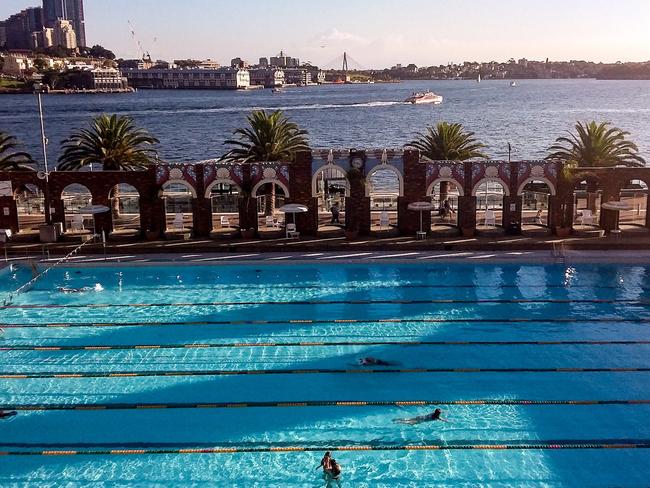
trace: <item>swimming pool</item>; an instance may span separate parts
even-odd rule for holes
[[[650,478],[650,360],[650,267],[624,265],[460,264],[251,264],[213,266],[58,267],[1,311],[5,331],[0,358],[0,408],[20,408],[17,417],[0,422],[0,451],[12,454],[1,457],[0,486],[80,484],[163,486],[326,486],[316,466],[328,448],[343,467],[342,486],[645,486]],[[29,268],[1,274],[0,293],[5,294],[31,278]],[[448,421],[406,425],[392,422],[429,413],[439,405]],[[389,361],[391,366],[360,367],[357,359],[370,356]]]

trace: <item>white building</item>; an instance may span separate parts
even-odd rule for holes
[[[127,78],[123,77],[121,72],[114,68],[98,68],[91,71],[93,78],[93,89],[122,89],[128,86]]]
[[[201,61],[197,64],[197,68],[202,69],[216,69],[220,68],[220,64],[217,62],[210,59],[206,59],[206,60]]]
[[[254,86],[263,86],[267,88],[272,88],[285,85],[285,73],[283,69],[265,68],[250,69],[250,84]]]

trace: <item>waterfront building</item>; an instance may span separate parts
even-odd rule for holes
[[[305,69],[297,69],[293,68],[284,70],[286,84],[293,84],[301,86],[306,86],[312,84],[312,79],[311,72]]]
[[[274,68],[257,68],[250,70],[250,84],[253,86],[263,86],[267,88],[272,88],[284,85],[285,83],[285,70]]]
[[[114,68],[96,68],[91,71],[93,87],[95,89],[106,89],[113,90],[126,89],[128,86],[128,81],[122,74],[120,71]]]
[[[85,18],[83,4],[83,0],[43,0],[43,18],[45,26],[50,28],[54,28],[58,20],[65,20],[69,21],[76,34],[76,44],[81,47],[86,47]]]
[[[6,36],[5,47],[8,49],[23,49],[27,50],[32,48],[32,32],[42,31],[43,27],[43,9],[40,7],[24,9],[20,12],[9,17],[5,22],[5,38]]]
[[[180,89],[244,89],[250,86],[250,74],[248,70],[226,67],[215,69],[158,69],[154,68],[146,70],[134,69],[129,70],[125,73],[130,86],[137,88]]]
[[[262,58],[259,58],[258,66],[261,68],[265,68],[269,67],[269,62],[268,58],[264,57],[260,57]]]
[[[56,21],[53,31],[53,45],[63,47],[66,49],[76,49],[78,46],[76,34],[71,22],[67,20],[60,20],[62,19]]]

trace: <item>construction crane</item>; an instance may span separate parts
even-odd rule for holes
[[[129,19],[128,24],[131,37],[135,44],[139,53],[140,53],[143,60],[147,59],[147,60],[151,61],[151,57],[150,50],[145,47],[142,42],[137,35],[134,25]],[[152,48],[157,43],[157,37],[153,37]]]

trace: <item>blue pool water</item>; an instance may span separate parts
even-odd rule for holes
[[[188,486],[327,486],[316,468],[324,451],[339,446],[368,446],[384,450],[333,452],[343,467],[341,486],[646,486],[650,477],[650,449],[522,449],[527,444],[641,445],[650,442],[650,399],[650,372],[630,370],[650,368],[650,268],[644,266],[499,264],[327,264],[273,265],[252,263],[245,266],[181,266],[63,267],[54,269],[29,291],[18,295],[0,313],[6,331],[0,343],[0,404],[7,406],[57,405],[55,410],[22,410],[11,420],[0,421],[0,452],[146,450],[241,448],[245,450],[302,447],[310,452],[268,452],[47,456],[10,455],[0,458],[0,486]],[[411,401],[439,402],[448,421],[406,425],[392,422],[432,412],[436,404],[413,406],[384,404]],[[0,296],[9,293],[31,278],[29,267],[0,273]],[[392,362],[388,373],[367,374],[355,363],[368,355]],[[462,447],[507,444],[510,450],[479,449],[400,450],[406,446]],[[106,410],[64,410],[68,406],[121,406]],[[380,405],[340,406],[334,402],[384,402]],[[302,405],[270,406],[268,402],[306,402]],[[60,288],[85,289],[80,293],[61,293]],[[81,372],[89,377],[50,377]],[[208,408],[180,408],[196,404],[213,404]],[[466,404],[473,400],[491,400],[492,404]],[[110,374],[145,373],[141,376],[106,376]],[[155,404],[174,408],[135,408]],[[604,404],[571,404],[598,400]]]

